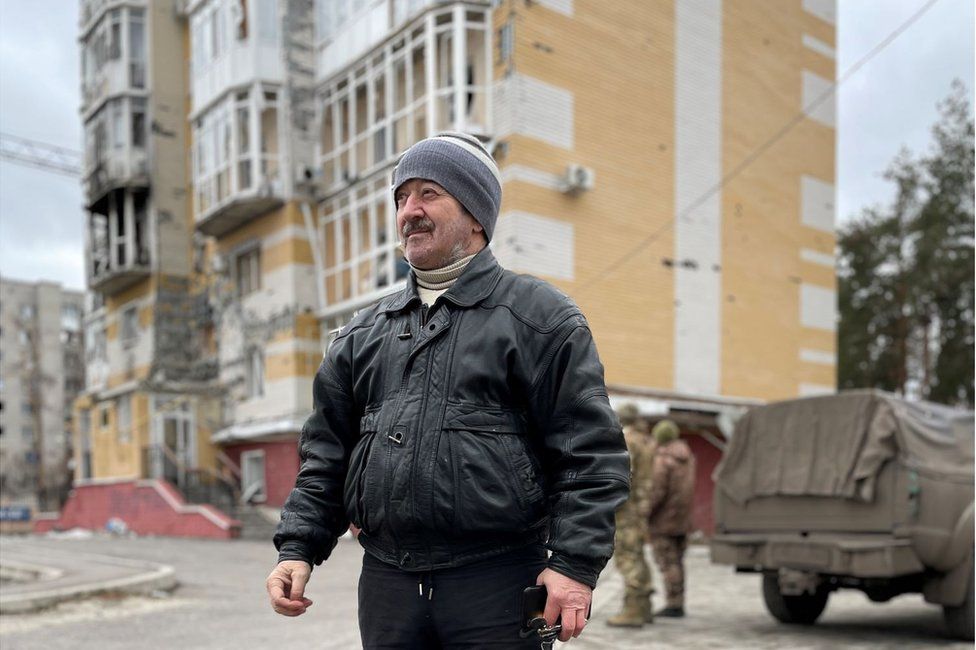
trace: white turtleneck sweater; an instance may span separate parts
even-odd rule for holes
[[[418,292],[423,304],[429,307],[444,293],[451,287],[470,261],[476,255],[470,255],[442,268],[430,270],[424,270],[411,267],[416,277]]]

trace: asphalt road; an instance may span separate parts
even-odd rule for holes
[[[97,598],[65,604],[43,612],[0,616],[0,646],[5,650],[105,650],[138,648],[147,650],[207,648],[237,650],[256,648],[347,649],[359,647],[356,613],[356,591],[362,551],[353,540],[341,540],[328,564],[315,569],[307,594],[315,602],[306,615],[291,620],[272,613],[264,591],[264,580],[276,557],[272,545],[243,541],[232,542],[152,538],[125,539],[98,537],[89,539],[32,538],[36,563],[44,564],[45,556],[63,558],[67,554],[95,553],[174,565],[180,585],[172,594],[155,597]],[[593,618],[583,636],[564,647],[586,649],[679,647],[688,648],[973,648],[972,644],[947,641],[939,608],[924,603],[920,596],[903,596],[879,606],[855,591],[835,593],[819,623],[807,629],[779,625],[767,614],[761,600],[758,577],[734,574],[730,568],[710,565],[705,547],[692,547],[688,557],[688,618],[661,620],[638,631],[609,628],[602,622],[617,609],[621,587],[619,576],[609,567],[595,593]]]

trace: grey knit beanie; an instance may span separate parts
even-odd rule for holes
[[[424,179],[436,182],[461,203],[483,228],[487,239],[491,240],[499,211],[501,199],[501,180],[496,162],[477,138],[460,132],[443,132],[414,144],[401,155],[394,170],[393,193],[404,183],[413,179]]]

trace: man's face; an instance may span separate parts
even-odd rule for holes
[[[485,242],[481,225],[464,210],[463,206],[440,185],[430,180],[413,179],[404,183],[396,190],[397,226],[407,261],[416,268],[426,270],[440,268],[480,250]]]

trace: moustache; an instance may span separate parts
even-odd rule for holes
[[[425,218],[412,222],[405,223],[401,231],[401,235],[404,240],[411,234],[420,231],[429,231],[433,230],[434,226],[433,222]]]

